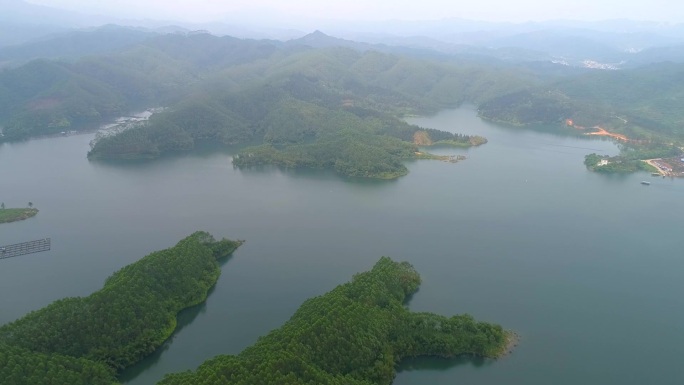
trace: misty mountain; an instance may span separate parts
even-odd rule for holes
[[[35,38],[53,33],[64,31],[66,28],[63,23],[55,23],[54,18],[50,15],[49,8],[30,4],[20,0],[0,0],[0,28],[0,47],[8,45],[19,44]]]
[[[645,32],[629,33],[600,32],[595,30],[573,29],[565,29],[563,30],[540,30],[496,39],[486,42],[486,45],[494,47],[515,47],[548,53],[557,58],[562,58],[571,63],[575,63],[590,60],[617,63],[630,60],[633,53],[637,52],[649,47],[661,47],[680,43],[683,40]]]
[[[328,35],[318,30],[296,39],[289,40],[286,44],[294,46],[299,45],[307,46],[313,48],[343,47],[361,51],[372,49],[374,45],[366,43],[342,39]]]
[[[112,25],[91,29],[72,31],[45,36],[24,44],[5,47],[0,47],[0,68],[21,63],[38,58],[74,60],[86,55],[98,54],[116,51],[133,45],[158,35],[154,32]]]
[[[7,46],[17,45],[52,34],[65,32],[69,28],[49,25],[24,24],[26,23],[17,24],[12,22],[2,22],[0,25],[0,48]]]
[[[444,53],[433,49],[418,46],[400,45],[390,45],[349,40],[328,35],[318,30],[296,39],[289,40],[284,44],[289,47],[295,47],[300,46],[312,48],[348,48],[359,52],[374,51],[389,53],[406,55],[423,58],[442,59],[449,58]]]
[[[0,15],[0,46],[15,45],[60,33],[76,28],[81,29],[110,23],[145,28],[162,33],[185,33],[195,30],[205,30],[213,34],[243,38],[274,39],[316,48],[337,46],[361,50],[371,49],[434,58],[448,56],[476,60],[491,58],[507,62],[521,62],[559,60],[571,65],[584,66],[584,61],[614,64],[633,60],[632,54],[649,48],[670,46],[684,43],[684,26],[624,20],[612,20],[601,22],[556,21],[517,23],[486,22],[451,18],[439,20],[417,21],[388,20],[384,21],[351,23],[331,20],[309,20],[340,39],[318,32],[306,36],[291,25],[274,23],[250,26],[243,20],[226,20],[210,23],[187,23],[168,20],[117,20],[111,17],[90,15],[31,4],[21,0],[0,0],[3,11]],[[0,55],[0,61],[27,60],[36,57],[59,57],[104,52],[109,49],[124,46],[126,42],[104,44],[101,50],[94,49],[87,37],[65,36],[62,41],[55,41],[57,47],[72,40],[74,46],[57,55],[58,48],[50,48],[36,41],[33,47],[16,48]],[[80,38],[85,39],[82,50],[76,46]],[[641,56],[636,63],[650,63]]]
[[[357,40],[363,35],[364,39],[369,36],[384,37],[403,37],[420,36],[457,44],[484,45],[489,41],[539,31],[548,31],[563,32],[567,35],[595,38],[599,41],[608,42],[612,39],[632,38],[636,36],[649,36],[646,42],[648,46],[663,45],[684,39],[684,24],[668,24],[628,20],[610,20],[591,22],[571,20],[556,20],[540,22],[513,23],[507,22],[490,22],[451,18],[437,20],[419,20],[415,21],[397,20],[382,20],[371,22],[355,22],[351,28],[349,23],[324,22],[325,30],[335,35]]]
[[[425,59],[448,61],[479,62],[491,65],[497,62],[506,63],[520,63],[536,61],[544,61],[549,62],[554,58],[547,53],[514,47],[491,48],[460,44],[453,44],[430,38],[418,36],[406,37],[394,36],[390,37],[384,36],[375,36],[363,41],[356,41],[334,37],[317,30],[300,38],[287,41],[286,46],[305,46],[313,48],[322,48],[343,47],[362,52],[371,50],[381,52],[400,55],[405,55]]]
[[[485,25],[492,29],[485,31],[466,32],[438,37],[420,36],[407,36],[366,33],[343,33],[342,36],[353,36],[353,39],[333,37],[318,30],[299,38],[287,41],[287,45],[300,45],[314,48],[335,47],[345,47],[360,51],[372,50],[435,59],[481,61],[497,61],[509,63],[555,62],[577,67],[610,68],[633,67],[667,60],[680,61],[676,47],[681,43],[681,39],[649,32],[605,32],[576,28],[539,29],[546,24],[532,23],[513,25],[498,23],[465,23],[466,26]],[[448,26],[447,20],[434,25]],[[516,33],[520,30],[530,30],[522,33]],[[462,26],[456,30],[466,29]]]
[[[675,45],[664,47],[655,47],[647,49],[631,55],[630,56],[625,66],[633,68],[656,63],[667,62],[684,63],[684,44]]]
[[[30,3],[20,0],[0,0],[0,7],[2,11],[0,14],[0,22],[5,23],[39,25],[68,26],[84,26],[91,25],[95,21],[87,22],[84,15],[79,13]]]
[[[478,22],[458,19],[447,19],[435,21],[388,21],[370,24],[356,23],[353,32],[342,26],[331,27],[330,31],[338,36],[370,43],[428,49],[451,55],[470,55],[488,57],[515,62],[552,60],[574,66],[587,66],[587,62],[595,62],[597,68],[606,63],[608,68],[617,68],[634,59],[634,53],[650,48],[671,46],[684,43],[684,27],[680,25],[664,25],[660,23],[637,22],[625,20],[614,20],[602,22],[550,21],[546,22],[506,23]],[[643,55],[638,62],[644,64],[656,62],[643,60]]]
[[[88,15],[66,10],[29,3],[21,0],[0,0],[0,43],[0,47],[25,43],[48,35],[65,32],[71,29],[97,26],[109,23],[114,20],[103,16]]]
[[[507,47],[495,48],[466,44],[452,43],[422,36],[411,36],[407,37],[393,36],[368,36],[365,41],[373,41],[377,46],[386,46],[395,52],[409,53],[411,50],[419,52],[432,52],[433,57],[443,56],[445,55],[453,59],[469,60],[473,60],[477,61],[486,60],[490,61],[495,60],[512,63],[518,63],[534,61],[544,61],[548,62],[553,59],[552,55],[545,52],[516,47]]]
[[[536,51],[545,52],[555,56],[588,59],[586,58],[601,59],[617,55],[618,51],[607,44],[588,38],[551,30],[540,30],[496,39],[487,42],[487,45],[495,48],[510,47],[516,47]]]

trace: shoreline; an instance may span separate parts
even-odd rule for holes
[[[598,131],[584,133],[584,135],[597,136],[605,136],[609,137],[627,142],[633,141],[631,139],[624,135],[611,132],[610,132],[599,126],[596,126],[592,128]]]
[[[655,160],[660,160],[658,159],[644,159],[646,160],[641,160],[641,161],[646,163],[658,171],[654,171],[654,172],[659,174],[662,176],[667,176],[667,173],[664,171],[653,162]]]
[[[645,159],[640,160],[649,165],[654,171],[651,172],[654,174],[658,174],[663,177],[679,178],[684,177],[684,169],[679,163],[678,159],[682,159],[679,157],[675,157],[675,159],[668,158],[666,159],[661,158]],[[676,164],[674,166],[671,164]]]
[[[499,352],[495,357],[497,359],[503,358],[513,353],[513,351],[518,345],[521,339],[520,335],[514,331],[506,331],[506,339],[505,343],[502,348]]]
[[[163,110],[167,107],[151,107],[139,112],[131,113],[127,115],[106,118],[95,124],[97,126],[81,129],[56,132],[46,133],[17,138],[5,139],[0,134],[0,144],[18,142],[28,141],[36,139],[57,138],[80,135],[95,134],[99,132],[107,132],[127,124],[143,122],[148,120],[151,115]]]
[[[625,135],[612,132],[609,131],[600,126],[596,125],[590,129],[596,130],[592,132],[586,132],[582,135],[595,136],[605,136],[620,140],[627,142],[631,142],[634,141]],[[586,127],[575,124],[571,119],[566,119],[566,125],[578,130],[585,130],[588,128]]]

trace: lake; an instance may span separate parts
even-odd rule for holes
[[[383,255],[413,263],[424,281],[409,305],[411,309],[450,315],[463,312],[517,331],[523,339],[512,355],[499,360],[458,359],[454,360],[419,359],[403,363],[395,385],[446,384],[680,384],[684,379],[680,358],[684,355],[684,298],[684,236],[684,180],[654,178],[646,173],[611,177],[587,171],[582,162],[586,153],[617,154],[614,143],[546,129],[528,130],[482,122],[470,106],[428,117],[408,119],[422,126],[488,137],[489,143],[472,149],[435,149],[436,154],[464,154],[469,159],[455,164],[428,160],[408,162],[409,175],[393,181],[348,180],[327,172],[233,169],[230,150],[204,149],[193,154],[142,163],[113,164],[87,161],[86,156],[93,134],[41,139],[0,145],[0,199],[9,207],[23,207],[31,200],[41,213],[26,221],[0,225],[0,245],[51,237],[52,251],[0,261],[0,325],[62,297],[87,295],[101,287],[107,275],[155,250],[169,247],[196,230],[206,230],[218,237],[248,240],[222,267],[222,274],[206,303],[181,313],[178,331],[158,352],[123,374],[120,380],[129,385],[153,384],[166,373],[192,369],[214,355],[238,353],[262,335],[284,323],[305,299],[324,293],[370,267]]]

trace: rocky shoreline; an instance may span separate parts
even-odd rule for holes
[[[500,352],[497,356],[497,358],[501,358],[513,353],[514,348],[517,347],[518,343],[520,342],[521,336],[517,333],[513,331],[506,331],[506,341]]]

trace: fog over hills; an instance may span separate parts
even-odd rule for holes
[[[33,4],[22,0],[0,0],[3,11],[0,15],[0,46],[20,43],[53,33],[74,29],[112,24],[157,30],[169,26],[186,30],[205,30],[217,35],[229,35],[241,38],[288,40],[301,37],[315,30],[320,30],[330,35],[354,41],[434,49],[443,52],[454,51],[454,46],[465,45],[492,48],[513,47],[563,56],[592,55],[598,53],[610,58],[613,52],[635,52],[654,47],[661,47],[684,43],[684,26],[680,24],[625,20],[612,20],[595,22],[564,20],[518,23],[478,21],[455,18],[417,21],[397,20],[358,21],[351,22],[343,20],[282,17],[265,12],[261,17],[239,13],[228,14],[211,23],[192,23],[175,20],[164,20],[152,14],[144,19],[129,19],[99,14],[93,15]]]

